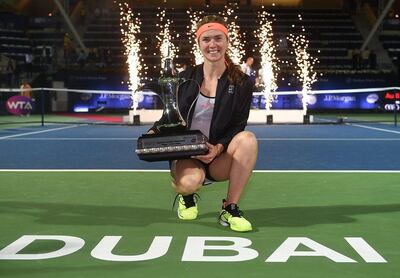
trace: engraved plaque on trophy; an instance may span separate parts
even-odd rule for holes
[[[207,154],[208,150],[207,143],[207,138],[200,130],[188,130],[186,122],[181,116],[177,102],[178,92],[178,88],[181,82],[180,78],[173,75],[172,58],[167,58],[163,66],[162,76],[159,79],[159,84],[161,88],[161,94],[164,107],[161,119],[157,122],[155,134],[144,134],[138,138],[136,153],[141,160],[150,161],[157,161],[181,159],[188,158],[195,155]]]

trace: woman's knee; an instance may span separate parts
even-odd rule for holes
[[[201,187],[205,177],[205,174],[200,170],[198,171],[193,171],[192,173],[183,175],[175,178],[173,180],[173,187],[174,185],[176,191],[181,194],[187,194],[185,195],[191,194],[197,191]]]
[[[236,142],[234,143],[238,144],[241,148],[243,147],[247,148],[251,151],[252,150],[257,151],[257,147],[258,145],[256,137],[254,133],[249,131],[243,131],[239,133],[232,139]]]

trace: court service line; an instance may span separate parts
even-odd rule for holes
[[[0,169],[0,172],[148,172],[153,173],[164,172],[168,172],[171,170],[163,169]],[[400,173],[400,170],[255,170],[252,172],[259,173]]]
[[[0,137],[0,140],[2,140],[6,139],[19,137],[28,135],[32,135],[37,134],[49,132],[61,130],[78,127],[80,125],[74,125],[70,126],[66,126],[57,128],[48,129],[39,131],[29,132],[17,134],[6,136]]]
[[[400,134],[400,131],[389,130],[387,129],[373,127],[364,125],[356,124],[347,123],[345,124],[349,125],[362,128],[374,130],[386,132],[391,133]]]

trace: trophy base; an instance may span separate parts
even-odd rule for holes
[[[149,161],[149,162],[182,159],[189,158],[196,155],[205,155],[208,151],[207,143],[207,138],[200,130],[186,130],[182,131],[177,131],[173,133],[151,134],[145,134],[138,138],[137,144],[137,148],[135,151],[140,160]]]

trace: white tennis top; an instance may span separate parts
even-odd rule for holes
[[[205,135],[209,138],[210,126],[213,112],[215,100],[215,97],[209,97],[205,96],[200,92],[199,96],[197,100],[194,112],[192,119],[191,130],[199,130]]]

